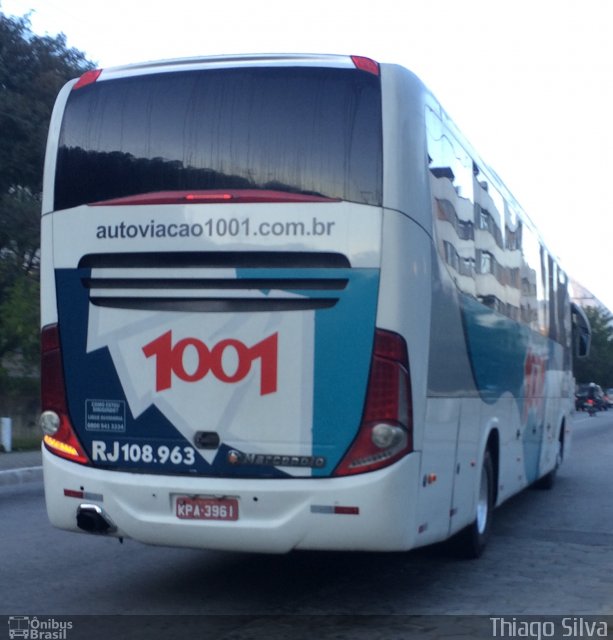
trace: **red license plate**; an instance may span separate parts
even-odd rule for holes
[[[235,521],[239,518],[238,500],[233,498],[225,498],[221,499],[213,498],[202,498],[180,497],[176,499],[176,516],[180,519]]]

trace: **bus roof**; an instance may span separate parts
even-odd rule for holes
[[[336,68],[357,68],[356,60],[367,60],[356,56],[327,54],[280,54],[241,54],[208,56],[149,61],[106,68],[100,74],[100,80],[136,75],[203,69],[246,67],[279,66],[293,67],[302,66],[312,66]]]

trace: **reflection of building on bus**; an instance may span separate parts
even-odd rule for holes
[[[428,141],[432,193],[436,215],[437,246],[459,290],[506,317],[525,324],[544,335],[564,343],[570,327],[566,311],[569,303],[568,278],[536,235],[532,225],[510,194],[503,191],[499,182],[485,165],[480,166],[470,157],[457,137],[450,122],[445,123],[429,109],[427,113]]]
[[[42,224],[42,381],[45,491],[49,517],[58,528],[134,539],[153,544],[269,552],[297,549],[407,550],[459,535],[465,554],[479,556],[489,538],[494,508],[530,484],[550,486],[568,448],[572,389],[571,342],[588,347],[589,329],[578,309],[572,326],[567,278],[503,183],[474,152],[421,81],[404,68],[359,57],[272,55],[171,61],[89,72],[60,91],[53,114],[46,156]]]

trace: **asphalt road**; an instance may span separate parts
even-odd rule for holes
[[[149,638],[155,629],[165,638],[197,636],[188,630],[206,615],[211,628],[205,638],[318,638],[493,637],[491,616],[572,616],[572,624],[605,620],[613,622],[613,410],[592,418],[580,413],[575,420],[572,454],[560,471],[553,491],[528,490],[501,506],[495,513],[494,533],[485,555],[477,561],[460,561],[440,546],[401,554],[294,553],[281,556],[256,555],[148,547],[137,543],[64,532],[51,528],[46,518],[42,486],[38,481],[0,489],[0,533],[1,555],[0,613],[6,616],[69,617],[75,626],[79,615],[144,615],[134,623]],[[105,618],[108,624],[119,624],[118,638],[126,618]],[[482,637],[469,630],[475,624],[486,630]],[[67,640],[77,637],[74,626],[65,633]],[[86,626],[101,618],[83,619]],[[93,626],[85,637],[96,638]],[[183,631],[175,636],[177,623]],[[482,618],[453,617],[475,615]]]

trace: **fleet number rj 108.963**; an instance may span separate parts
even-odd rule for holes
[[[164,444],[158,445],[131,443],[109,442],[94,440],[92,444],[92,457],[94,461],[115,463],[117,462],[154,464],[193,465],[195,461],[195,450],[188,446],[178,446],[170,447]]]

